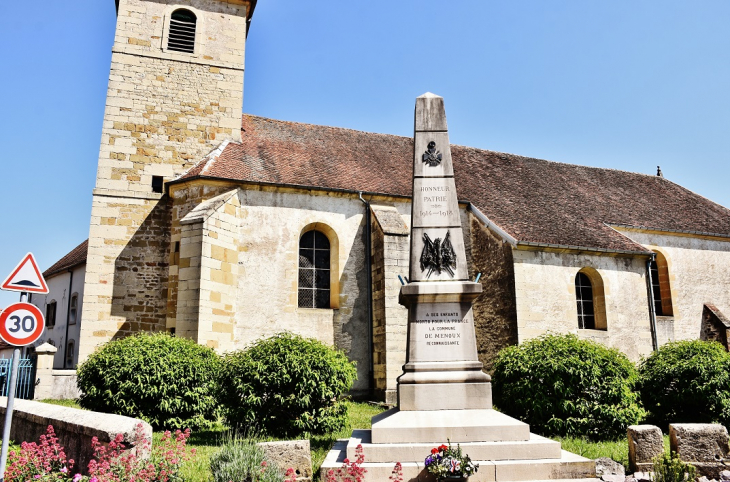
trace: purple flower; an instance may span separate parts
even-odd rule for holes
[[[65,474],[68,473],[68,468],[64,466],[60,470],[60,472]]]
[[[80,473],[76,473],[73,478],[73,482],[79,482],[80,479],[82,479],[82,475]]]

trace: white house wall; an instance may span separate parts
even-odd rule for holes
[[[72,368],[76,366],[78,359],[78,352],[86,266],[85,264],[73,267],[73,280],[71,290],[69,294],[69,284],[71,273],[67,271],[55,275],[46,280],[49,288],[49,295],[33,294],[31,302],[35,305],[46,315],[46,308],[49,303],[56,300],[56,311],[55,326],[51,327],[46,326],[43,335],[33,346],[38,346],[48,341],[58,348],[54,360],[54,368],[60,369],[64,368],[64,356],[67,340],[74,340],[74,355]],[[68,303],[72,294],[78,294],[77,315],[77,322],[68,326],[68,338],[66,338],[66,329],[69,312]]]

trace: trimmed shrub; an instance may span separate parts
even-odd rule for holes
[[[638,404],[638,394],[632,390],[638,376],[636,369],[623,353],[595,342],[580,339],[574,335],[546,335],[517,346],[505,348],[498,355],[495,365],[493,379],[494,403],[505,413],[529,424],[534,430],[545,435],[574,436],[583,436],[602,439],[625,436],[627,427],[640,421],[646,413]]]
[[[653,463],[653,473],[652,482],[694,482],[696,479],[696,468],[691,464],[683,462],[676,453],[668,454],[665,453],[654,458]]]
[[[650,414],[650,422],[666,428],[669,423],[704,423],[719,422],[727,426],[730,422],[730,355],[719,343],[695,340],[668,343],[662,346],[641,363],[639,370],[639,381],[638,386],[643,404]]]
[[[269,482],[284,482],[284,474],[275,464],[266,462],[264,450],[252,440],[246,439],[233,438],[226,441],[218,452],[211,455],[210,466],[214,482],[248,481]]]
[[[220,357],[210,348],[199,345],[189,339],[174,337],[164,333],[154,334],[141,334],[106,343],[78,367],[78,386],[83,393],[78,402],[82,408],[139,418],[148,422],[155,428],[197,428],[209,426],[216,419],[215,376],[220,366]]]
[[[346,425],[347,406],[340,400],[341,395],[350,389],[356,377],[355,364],[347,359],[346,355],[313,339],[306,339],[290,333],[281,333],[270,338],[258,341],[247,350],[234,352],[226,355],[219,379],[219,398],[223,412],[229,424],[239,428],[244,427],[277,436],[291,436],[303,433],[325,433],[341,429]]]

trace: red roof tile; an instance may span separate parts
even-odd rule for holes
[[[641,251],[645,249],[611,228],[609,224],[648,227],[662,230],[712,233],[730,237],[730,211],[664,178],[616,170],[566,164],[461,146],[451,145],[457,190],[460,200],[470,201],[496,224],[522,243],[539,243],[604,250]],[[275,120],[244,114],[242,124],[242,143],[229,143],[220,151],[213,153],[181,177],[178,181],[200,177],[407,196],[411,196],[413,143],[411,138]]]
[[[47,279],[58,273],[65,271],[70,268],[86,263],[88,248],[88,239],[79,245],[66,255],[49,268],[43,273],[43,277]]]

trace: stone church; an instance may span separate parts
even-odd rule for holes
[[[256,0],[118,0],[116,29],[90,226],[78,360],[83,361],[100,343],[142,331],[168,331],[224,352],[244,347],[255,340],[285,330],[320,339],[345,351],[359,366],[355,391],[392,401],[405,356],[407,312],[398,302],[399,289],[408,274],[413,139],[242,115],[245,45]],[[730,310],[730,210],[661,177],[560,163],[455,145],[451,147],[470,279],[478,278],[485,291],[473,308],[480,356],[488,368],[497,350],[549,332],[569,332],[618,348],[635,361],[668,340],[700,337],[702,314],[709,304],[716,319]]]

